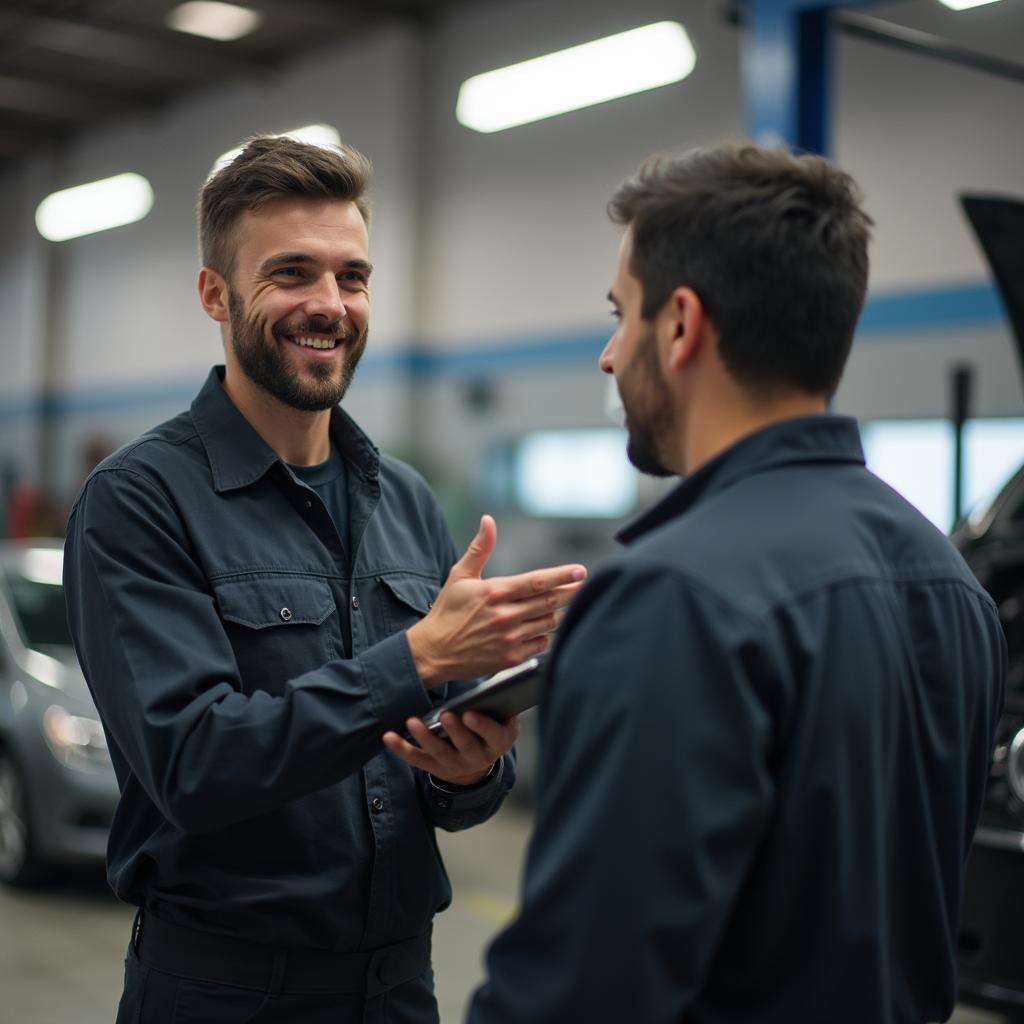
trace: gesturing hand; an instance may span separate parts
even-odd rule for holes
[[[559,625],[561,610],[581,587],[587,572],[582,565],[572,564],[531,571],[520,575],[482,579],[482,571],[496,544],[496,526],[492,517],[485,515],[475,538],[450,573],[430,612],[406,632],[415,665],[426,688],[454,679],[466,679],[511,667],[547,649],[550,642],[549,634]]]
[[[493,763],[512,747],[518,735],[518,720],[513,717],[503,724],[477,712],[467,712],[462,716],[446,711],[441,718],[448,740],[431,733],[419,718],[410,718],[405,725],[416,744],[410,743],[392,730],[384,734],[383,741],[388,750],[410,765],[428,772],[436,779],[462,786],[472,785],[482,780]]]

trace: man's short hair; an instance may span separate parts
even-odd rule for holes
[[[612,220],[632,228],[631,272],[642,284],[642,317],[651,320],[678,286],[693,288],[720,336],[720,356],[735,380],[753,394],[768,395],[792,389],[831,396],[838,387],[866,292],[871,219],[861,208],[862,194],[852,178],[821,157],[736,144],[650,158],[615,194],[607,206]]]
[[[369,221],[369,203],[366,197],[372,175],[371,162],[355,149],[344,145],[328,149],[301,142],[286,136],[257,136],[248,139],[240,154],[211,176],[200,191],[198,210],[200,257],[202,264],[230,279],[234,269],[235,249],[233,238],[235,225],[244,212],[257,210],[266,203],[277,198],[302,197],[313,199],[334,199],[353,202],[368,225]]]

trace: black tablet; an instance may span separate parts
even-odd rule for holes
[[[432,711],[422,719],[432,732],[441,736],[445,735],[440,719],[440,714],[445,711],[460,713],[471,710],[480,712],[498,720],[503,721],[537,704],[544,665],[541,658],[533,657],[518,665],[492,675],[469,690],[458,695]]]

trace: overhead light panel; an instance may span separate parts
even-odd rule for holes
[[[483,133],[495,132],[681,81],[690,74],[696,63],[696,53],[682,24],[665,21],[623,32],[472,77],[461,85],[456,107],[456,118],[464,126]]]
[[[341,142],[340,134],[333,126],[322,124],[314,124],[275,134],[277,138],[284,136],[306,143],[324,148],[338,147]],[[243,147],[237,147],[220,155],[216,160],[210,173],[214,174],[241,154]]]
[[[959,11],[992,3],[998,0],[939,0],[947,7],[954,10]]]
[[[245,7],[213,0],[190,0],[168,11],[167,22],[170,27],[178,31],[220,41],[234,41],[254,31],[264,19],[261,12]]]
[[[153,189],[147,179],[136,173],[124,173],[112,177],[76,186],[53,193],[44,199],[37,208],[35,218],[38,232],[49,241],[62,241],[133,223],[145,217],[152,207],[154,199]]]

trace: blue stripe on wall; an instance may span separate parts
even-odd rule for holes
[[[923,331],[955,327],[965,324],[991,323],[1005,320],[1006,315],[997,288],[990,284],[975,284],[948,288],[899,293],[869,297],[858,325],[857,339],[867,338],[873,335]]]
[[[594,328],[545,337],[494,339],[452,349],[428,349],[412,347],[391,352],[369,352],[360,365],[359,380],[410,376],[431,379],[480,376],[515,369],[523,371],[596,361],[610,333],[610,328]],[[898,334],[917,334],[925,338],[930,330],[1005,323],[1005,314],[997,289],[991,284],[969,285],[872,296],[867,301],[858,326],[856,342],[866,342]],[[188,405],[205,377],[205,373],[158,384],[124,385],[47,395],[0,398],[0,422],[49,415],[59,417],[138,410],[150,405]]]

